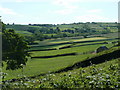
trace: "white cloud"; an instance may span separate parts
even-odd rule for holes
[[[73,13],[73,10],[68,9],[64,9],[62,10],[58,10],[54,12],[58,14],[64,15],[68,14]]]
[[[75,17],[75,21],[84,22],[116,22],[118,20],[116,19],[111,19],[111,17],[106,17],[98,15],[91,15],[93,14],[89,15],[77,16]]]
[[[0,6],[0,12],[4,14],[14,15],[18,14],[16,13],[12,10],[8,8],[3,8],[5,7]]]
[[[64,8],[59,10],[54,11],[55,13],[63,15],[70,14],[74,12],[76,9],[77,11],[78,6],[77,6],[73,4],[79,1],[80,0],[53,0],[52,4],[59,7]]]
[[[102,10],[100,9],[91,9],[93,10],[89,10],[86,12],[91,13],[102,13]]]
[[[8,15],[10,15],[18,17],[23,17],[24,15],[19,14],[14,11],[11,9],[0,6],[0,12],[1,16]]]
[[[120,1],[118,0],[50,0],[54,3],[53,4],[64,6],[69,6],[71,4],[85,2],[94,2],[92,3],[97,2],[116,2],[116,3]]]
[[[61,6],[65,8],[72,8],[73,9],[77,7],[75,6],[74,3],[80,1],[78,0],[53,0],[52,4],[56,5],[57,6]]]
[[[81,2],[85,2],[83,3],[88,2],[94,2],[92,3],[97,2],[116,2],[119,0],[53,0],[53,1],[52,4],[58,6],[56,7],[61,7],[62,9],[54,11],[52,11],[58,14],[64,15],[71,14],[76,11],[78,10],[79,7],[79,10],[83,8],[80,8],[79,3],[82,4]],[[88,10],[87,13],[102,13],[102,10],[100,9],[95,9],[91,10]],[[51,0],[51,1],[52,1],[52,0]]]
[[[64,9],[53,11],[52,12],[52,13],[64,15],[70,14],[74,13],[76,9],[68,8],[64,8]]]

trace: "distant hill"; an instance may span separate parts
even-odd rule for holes
[[[26,25],[14,24],[7,24],[6,27],[8,29],[15,29],[17,33],[19,33],[26,36],[30,36],[28,35],[35,37],[35,40],[41,40],[55,38],[71,37],[83,36],[85,38],[90,36],[91,35],[100,35],[114,33],[118,32],[118,29],[117,22],[110,23],[94,22],[89,23],[91,22],[84,23],[78,22],[80,23],[63,24],[59,24],[55,25],[53,24],[30,24]]]

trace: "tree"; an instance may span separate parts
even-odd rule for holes
[[[91,28],[87,25],[89,24],[84,24],[83,27],[82,27],[84,32],[90,32]]]
[[[44,40],[44,35],[39,31],[37,29],[33,35],[33,38],[34,36],[36,40],[40,40],[40,41]]]
[[[24,67],[20,64],[26,65],[27,60],[27,56],[29,56],[28,51],[27,53],[28,46],[26,42],[25,42],[23,37],[18,34],[17,35],[13,29],[8,29],[10,30],[3,30],[4,32],[2,34],[2,61],[5,61],[7,65],[6,70],[11,70],[9,69],[13,70]]]
[[[5,24],[2,22],[1,21],[2,27],[2,32],[5,32],[3,31],[7,28],[5,28]]]
[[[58,27],[56,27],[57,34],[58,33],[60,32],[60,28]]]
[[[25,41],[29,44],[30,44],[34,43],[35,39],[36,38],[32,36],[34,35],[25,35],[27,36],[23,36],[25,37]]]

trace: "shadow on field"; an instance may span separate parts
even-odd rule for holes
[[[50,49],[44,49],[38,50],[40,49],[36,50],[28,50],[28,52],[37,51],[45,51],[56,50],[56,48],[52,48]]]
[[[45,56],[35,57],[31,57],[31,59],[36,58],[52,58],[56,57],[65,56],[77,55],[77,53],[68,53],[66,54],[61,54],[50,56]]]
[[[31,45],[31,47],[46,47],[51,46],[62,45],[67,44],[80,43],[86,43],[93,42],[106,41],[107,40],[107,41],[111,40],[115,40],[120,38],[111,38],[113,39],[108,39],[98,40],[93,40],[89,41],[91,40],[87,41],[81,41],[69,42],[65,42],[54,44],[46,45],[42,46],[38,45],[34,46]]]
[[[28,77],[26,78],[35,78],[41,76],[45,76],[43,75],[57,73],[66,72],[70,70],[77,69],[77,68],[91,66],[93,64],[98,64],[102,63],[106,61],[111,61],[109,60],[120,58],[120,49],[119,49],[117,50],[116,50],[112,52],[98,56],[93,57],[89,59],[83,60],[85,61],[78,62],[73,65],[60,70],[54,72],[46,73],[34,76]],[[6,82],[7,81],[8,82],[21,81],[19,80],[24,79],[24,76],[23,78],[15,79],[14,79],[3,81],[1,82]]]
[[[59,50],[69,48],[82,46],[94,45],[101,44],[108,44],[108,42],[105,42],[101,43],[97,43],[89,44],[77,45],[70,45],[61,47],[58,49],[54,48],[48,49],[34,50],[30,50],[27,52],[38,51],[46,51],[55,50]]]
[[[85,46],[92,45],[103,44],[108,44],[108,42],[104,42],[102,43],[97,43],[89,44],[77,45],[72,47],[74,47]]]
[[[53,73],[67,72],[65,71],[67,71],[75,69],[82,67],[86,67],[91,65],[94,64],[98,64],[102,63],[106,61],[111,61],[109,60],[120,58],[120,49],[115,51],[114,51],[111,53],[105,54],[91,58],[80,62],[76,63],[73,65],[63,69],[59,70]]]

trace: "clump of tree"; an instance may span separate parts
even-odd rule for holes
[[[25,41],[23,37],[18,34],[17,35],[13,29],[6,30],[5,27],[5,26],[6,25],[2,24],[2,61],[5,62],[6,62],[7,66],[6,65],[6,70],[14,70],[20,68],[22,68],[24,64],[25,65],[26,65],[27,59],[27,58],[29,55],[27,51],[28,47],[29,48],[26,41]]]

